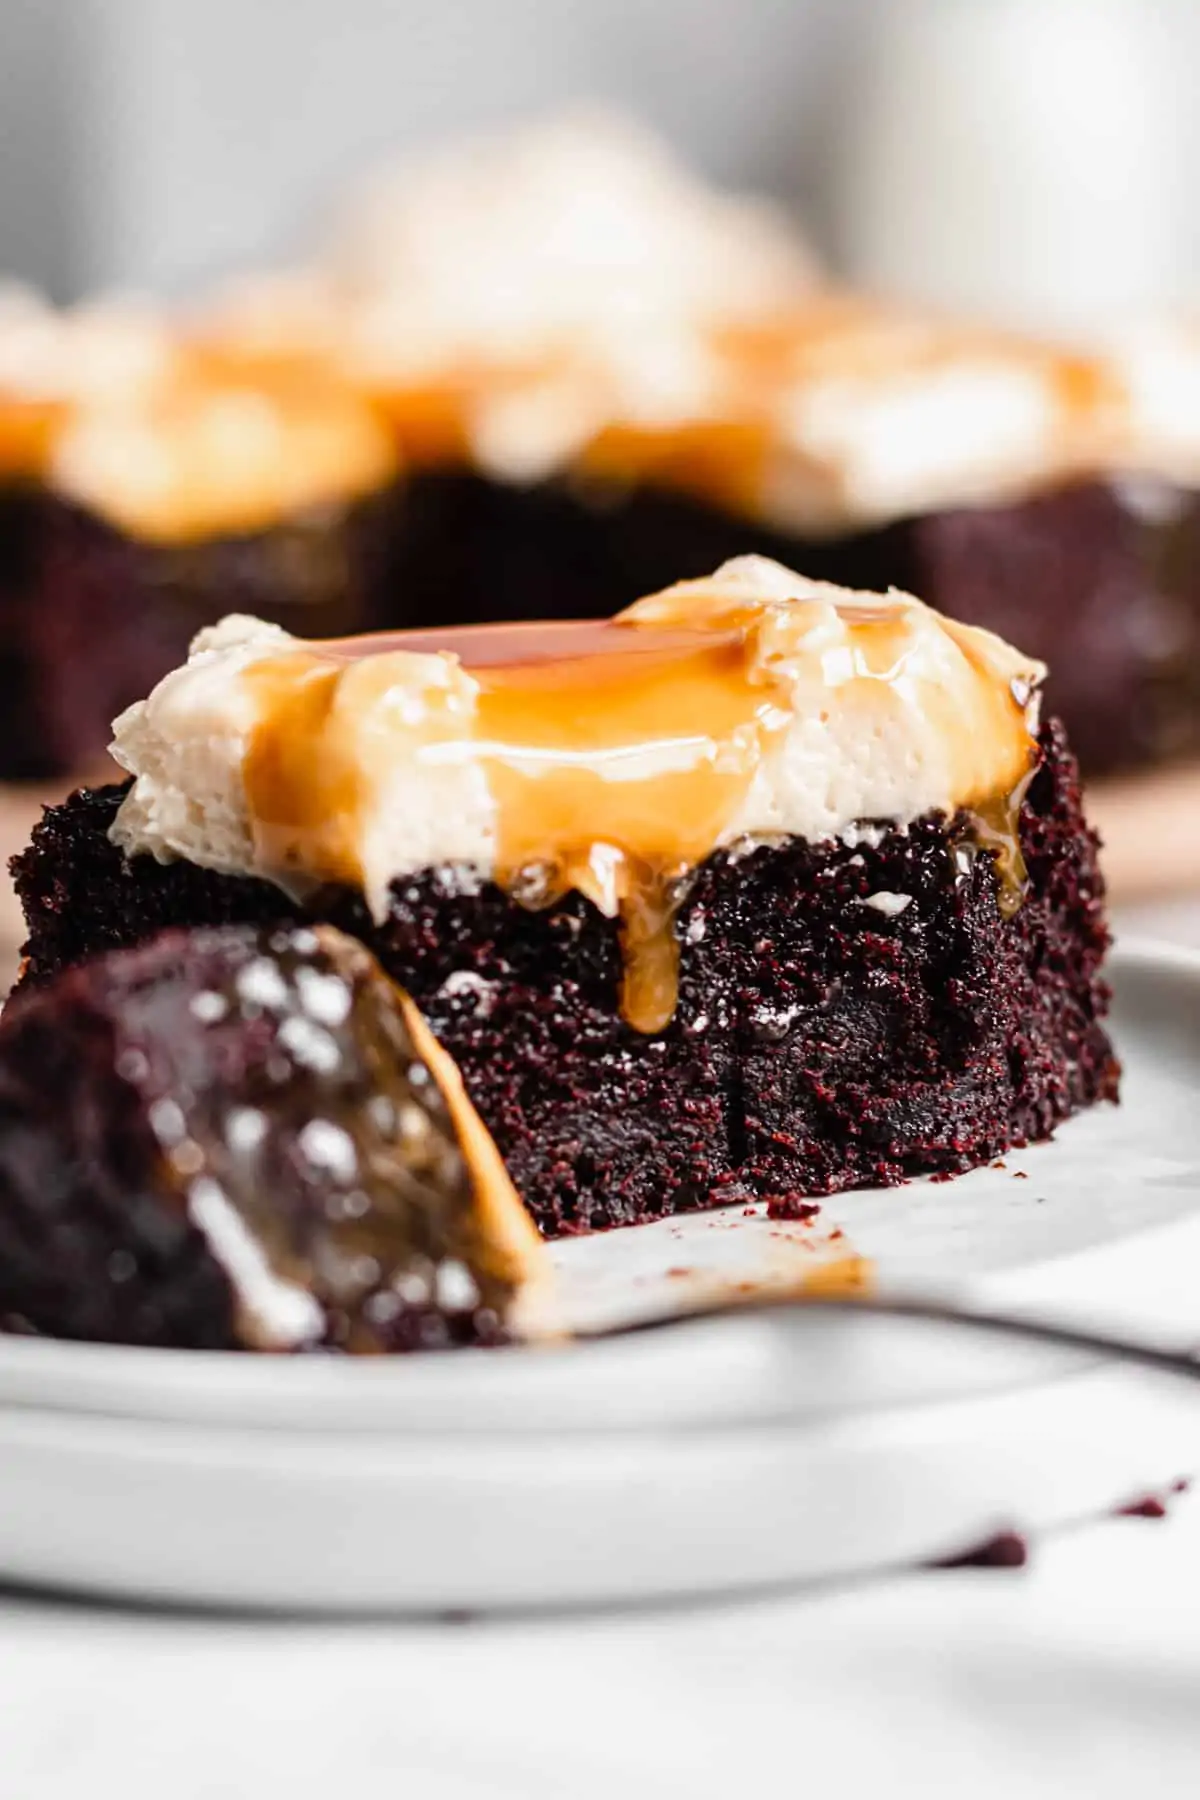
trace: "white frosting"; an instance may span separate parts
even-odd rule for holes
[[[346,329],[346,305],[330,276],[318,268],[283,267],[239,275],[224,282],[193,311],[189,323],[198,340],[252,357],[327,355],[335,361]]]
[[[390,325],[392,354],[418,370],[467,359],[517,361],[540,356],[549,345],[626,331],[654,319],[755,317],[793,298],[813,282],[809,256],[782,212],[762,200],[719,193],[693,178],[655,137],[626,120],[587,108],[495,138],[482,138],[403,163],[369,185],[345,226],[333,267],[353,289],[378,298]]]
[[[153,305],[134,299],[107,299],[64,311],[52,307],[31,291],[15,284],[0,286],[0,395],[31,404],[85,403],[127,396],[134,390],[153,387],[172,366],[176,352],[167,321]]]
[[[770,364],[757,401],[752,396],[754,374],[727,370],[722,404],[735,416],[757,405],[766,451],[764,484],[754,497],[758,513],[789,528],[817,532],[851,529],[947,507],[1002,504],[1068,479],[1144,474],[1189,486],[1200,484],[1200,320],[1179,318],[1143,322],[1073,353],[1044,342],[964,327],[939,316],[852,303],[817,306],[780,334],[778,364]]]
[[[254,850],[241,776],[241,760],[256,715],[252,697],[237,679],[242,670],[296,643],[284,629],[247,616],[231,615],[194,638],[188,662],[161,681],[147,700],[133,704],[114,723],[113,757],[137,778],[113,828],[114,840],[130,851],[147,849],[164,861],[179,856],[226,873],[244,873],[254,866]]]
[[[951,505],[994,500],[1042,480],[1057,467],[1061,406],[1043,367],[980,357],[879,374],[835,376],[801,384],[781,403],[776,458],[764,502],[766,512],[794,524],[818,527],[850,520],[868,523]]]
[[[465,427],[474,460],[481,470],[502,481],[530,482],[547,477],[575,460],[610,424],[669,429],[722,413],[725,396],[725,371],[704,334],[687,322],[649,321],[629,337],[579,342],[571,356],[549,361],[544,368],[514,383],[483,384],[467,404]]]
[[[747,631],[747,680],[770,689],[776,716],[745,796],[719,842],[785,835],[821,840],[852,832],[863,818],[902,823],[995,789],[999,751],[978,712],[981,693],[1030,694],[1027,723],[1036,729],[1036,689],[1044,668],[986,632],[946,624],[937,613],[905,594],[862,595],[807,580],[763,558],[731,561],[707,580],[681,584],[632,607],[626,617],[646,623],[714,625],[739,608],[756,609]],[[453,655],[406,652],[388,659],[388,683],[382,694],[370,658],[353,665],[337,699],[353,720],[371,785],[357,845],[367,899],[378,917],[384,915],[390,881],[435,864],[461,865],[475,881],[494,870],[499,819],[484,752],[470,734],[478,683]],[[244,671],[298,642],[276,627],[234,617],[198,637],[189,661],[116,721],[113,755],[136,779],[111,832],[124,850],[184,859],[225,872],[261,873],[243,782],[243,760],[257,711]],[[714,745],[699,732],[694,740],[642,748],[614,759],[600,771],[610,780],[645,777],[663,760],[711,757]],[[891,626],[898,660],[887,679],[865,679],[859,631],[872,612]]]
[[[768,558],[748,556],[733,559],[709,578],[679,584],[630,608],[625,617],[675,618],[680,596],[690,601],[697,617],[742,603],[768,603],[755,640],[749,679],[784,683],[790,716],[786,729],[771,737],[744,804],[722,839],[795,836],[814,842],[853,834],[862,820],[905,824],[933,810],[954,811],[969,792],[986,792],[995,782],[988,766],[994,752],[985,732],[973,742],[978,677],[956,640],[968,629],[955,626],[953,636],[939,613],[897,589],[881,596],[803,578]],[[839,609],[845,605],[895,621],[903,633],[902,678],[875,684],[875,704],[864,710],[855,630]],[[984,630],[973,629],[968,639],[998,691],[1029,690],[1029,732],[1036,732],[1037,692],[1046,668]]]
[[[351,356],[369,378],[400,385],[456,376],[469,369],[509,372],[517,384],[496,394],[486,381],[467,420],[468,435],[483,467],[511,479],[531,479],[566,460],[613,418],[689,419],[712,399],[713,366],[703,341],[703,326],[766,316],[812,289],[816,277],[809,253],[783,211],[762,200],[718,192],[690,175],[655,136],[619,117],[587,108],[495,138],[485,138],[404,163],[370,185],[348,219],[330,265],[331,280],[352,303],[346,323]]]
[[[113,757],[136,779],[113,827],[112,838],[130,854],[145,850],[161,860],[180,858],[226,873],[256,873],[257,858],[242,775],[244,757],[257,717],[256,699],[239,677],[245,670],[301,643],[284,629],[246,616],[232,615],[195,637],[187,663],[162,679],[147,700],[133,704],[114,723]],[[496,814],[479,759],[463,750],[477,684],[450,656],[406,655],[404,676],[393,685],[388,719],[392,752],[374,787],[371,805],[364,816],[361,858],[368,897],[377,913],[385,910],[388,883],[394,876],[444,862],[487,871],[495,858]],[[434,714],[459,721],[459,741],[448,746],[426,742],[427,727]],[[395,732],[400,720],[409,728],[406,739]],[[355,703],[352,686],[343,703]]]
[[[1117,449],[1118,460],[1127,470],[1159,475],[1188,484],[1200,483],[1200,320],[1181,318],[1149,320],[1116,334],[1108,345],[1107,362],[1122,390],[1124,426]]]
[[[312,387],[277,390],[248,371],[219,375],[185,373],[145,390],[131,389],[105,402],[76,407],[58,434],[49,461],[49,477],[56,489],[89,507],[134,536],[160,541],[184,541],[214,534],[254,531],[312,508],[344,504],[383,485],[394,476],[396,457],[388,432],[360,396],[314,381]]]

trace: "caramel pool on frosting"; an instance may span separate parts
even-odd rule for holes
[[[246,792],[264,867],[326,872],[360,884],[361,808],[371,805],[372,755],[388,756],[389,737],[410,732],[408,718],[386,723],[392,695],[410,679],[413,653],[453,654],[477,684],[473,709],[464,721],[452,706],[428,706],[421,728],[427,757],[461,754],[467,743],[483,769],[497,810],[493,878],[531,904],[548,904],[574,888],[620,919],[626,959],[624,1010],[642,1030],[660,1030],[673,1013],[677,946],[669,925],[677,883],[718,843],[746,792],[767,734],[785,722],[769,685],[747,680],[744,630],[640,625],[620,618],[612,621],[364,638],[288,654],[247,671],[262,708],[244,764]]]
[[[810,582],[760,558],[742,558],[703,581],[683,583],[603,623],[508,626],[306,643],[246,620],[203,635],[192,661],[118,722],[115,754],[137,777],[113,831],[122,846],[267,875],[286,885],[343,881],[362,886],[377,917],[386,914],[390,882],[435,864],[457,867],[465,880],[495,879],[528,906],[546,906],[574,888],[619,922],[625,958],[622,1011],[639,1030],[659,1031],[674,1012],[678,947],[672,917],[688,873],[717,847],[752,837],[830,838],[865,819],[902,823],[931,810],[974,810],[993,832],[1032,768],[1035,690],[1043,670],[987,633],[946,620],[907,595],[858,595]],[[1020,879],[1015,848],[1007,872]]]

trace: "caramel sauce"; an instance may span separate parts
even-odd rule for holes
[[[422,747],[463,736],[486,771],[499,822],[494,878],[527,904],[546,907],[574,888],[619,921],[624,960],[622,1013],[639,1031],[658,1032],[671,1020],[676,1000],[678,949],[673,923],[680,881],[713,849],[747,791],[772,721],[772,689],[747,681],[744,630],[655,629],[608,621],[470,629],[443,634],[403,633],[335,642],[267,661],[247,671],[262,721],[246,751],[244,778],[262,864],[284,876],[317,872],[326,879],[358,881],[359,822],[369,789],[372,749],[360,727],[386,710],[388,691],[411,670],[411,653],[454,651],[479,685],[472,717],[461,724],[434,696],[419,729]],[[387,720],[374,747],[387,755]]]
[[[993,852],[998,883],[997,904],[1002,917],[1011,918],[1019,909],[1028,886],[1028,876],[1020,840],[1020,812],[1036,767],[1033,761],[1011,789],[977,800],[965,808],[974,848]]]
[[[501,818],[499,877],[510,886],[527,870],[544,869],[550,896],[575,888],[620,919],[624,966],[622,1010],[628,1021],[646,1033],[669,1024],[676,1001],[678,945],[672,926],[675,890],[685,874],[709,853],[743,797],[757,763],[770,693],[748,686],[741,634],[667,633],[611,624],[596,631],[592,654],[479,670],[478,735]]]
[[[26,480],[37,476],[44,469],[61,423],[64,410],[60,404],[12,400],[0,393],[0,480]]]
[[[491,875],[522,904],[544,908],[576,889],[618,922],[624,961],[622,1014],[639,1032],[657,1033],[669,1023],[676,1005],[679,949],[674,919],[689,873],[728,836],[774,733],[791,723],[796,697],[778,687],[757,629],[771,630],[772,609],[735,592],[691,590],[658,596],[610,622],[476,627],[449,633],[399,633],[307,645],[251,666],[242,676],[254,695],[257,724],[249,739],[243,770],[258,867],[283,882],[333,880],[364,885],[363,821],[380,818],[389,770],[467,764],[482,769],[496,826]],[[1019,903],[1023,880],[1016,830],[1019,789],[1034,756],[1021,698],[997,679],[983,643],[966,628],[942,622],[974,673],[971,726],[964,730],[961,678],[953,693],[915,668],[912,624],[903,607],[840,604],[843,633],[833,648],[812,652],[817,705],[827,692],[867,742],[890,707],[921,706],[952,748],[956,797],[977,816],[980,845],[997,851],[1006,909]],[[799,599],[787,616],[816,619],[824,609]]]
[[[710,504],[740,512],[754,512],[766,485],[771,453],[771,434],[763,418],[712,418],[655,427],[616,423],[605,428],[581,453],[576,468],[582,477],[616,486],[636,480],[686,494]]]
[[[874,1262],[853,1251],[848,1251],[835,1258],[822,1262],[804,1274],[799,1284],[800,1294],[818,1297],[837,1298],[843,1296],[867,1295],[878,1285]]]
[[[274,330],[269,313],[246,326],[219,313],[193,318],[176,331],[161,394],[146,406],[145,436],[134,452],[124,439],[109,451],[110,466],[82,498],[134,535],[183,543],[226,531],[263,529],[299,505],[354,498],[393,478],[396,452],[414,468],[466,467],[474,463],[472,428],[479,406],[579,372],[587,352],[568,342],[549,345],[542,354],[503,361],[480,354],[427,374],[389,372],[387,333],[380,344],[352,302],[327,302],[298,333],[284,292]],[[711,392],[696,397],[696,412],[648,426],[614,390],[608,419],[569,464],[582,477],[616,483],[646,480],[752,516],[771,508],[771,479],[790,398],[829,378],[869,384],[949,364],[1006,361],[1042,377],[1057,413],[1044,469],[1030,477],[1050,479],[1076,468],[1120,466],[1128,460],[1129,395],[1111,358],[1070,353],[1050,344],[829,288],[760,320],[705,324],[700,335],[713,372]],[[53,469],[58,443],[95,410],[80,396],[44,406],[18,394],[0,393],[0,474],[39,478]],[[230,458],[204,449],[202,413],[231,392],[253,396],[275,416],[282,445],[264,452],[262,469],[224,472]],[[144,493],[120,473],[127,463],[153,467],[156,453],[180,467]],[[838,511],[838,484],[818,457],[805,472],[829,508]]]
[[[243,775],[255,827],[256,849],[262,864],[286,885],[309,876],[334,882],[355,883],[362,877],[357,835],[364,794],[362,770],[344,734],[335,727],[340,673],[338,665],[300,653],[266,661],[247,672],[261,709],[262,721],[252,735],[244,758]]]
[[[967,814],[975,847],[993,852],[998,885],[997,902],[1002,918],[1010,918],[1019,910],[1029,883],[1020,838],[1020,816],[1023,803],[1037,766],[1037,752],[1031,739],[1023,745],[1014,744],[1004,779],[987,787],[977,782],[960,804]],[[981,741],[1003,742],[996,734],[1010,727],[1015,712],[1023,721],[1030,696],[1027,688],[1007,689],[981,678],[973,725]],[[982,677],[985,672],[978,645],[969,628],[946,617],[941,623],[960,651]]]
[[[463,468],[474,464],[473,429],[480,407],[586,370],[586,353],[567,343],[507,363],[476,355],[426,375],[388,373],[386,346],[374,345],[352,308],[321,317],[307,335],[288,331],[286,302],[274,337],[267,321],[240,333],[234,320],[194,320],[178,331],[164,377],[145,396],[136,440],[127,416],[122,435],[106,445],[94,408],[82,397],[45,406],[0,393],[0,474],[53,477],[58,447],[86,425],[88,477],[80,498],[131,535],[182,544],[225,532],[261,530],[305,505],[352,500],[392,480],[397,456],[411,468]],[[846,378],[864,385],[953,364],[1009,362],[1042,378],[1056,410],[1043,470],[1031,469],[1031,479],[1050,479],[1077,468],[1118,466],[1127,459],[1128,394],[1110,361],[836,290],[829,290],[762,320],[703,327],[704,355],[711,365],[711,389],[664,423],[646,424],[614,390],[608,419],[568,463],[581,478],[617,484],[646,481],[752,517],[773,510],[773,481],[789,404],[810,385]],[[225,425],[231,397],[255,401],[261,418],[271,415],[278,441],[242,463],[228,449],[240,434]],[[793,481],[802,469],[819,515],[840,516],[837,471],[791,447]]]

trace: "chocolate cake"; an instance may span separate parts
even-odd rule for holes
[[[322,1347],[367,1354],[497,1341],[518,1288],[531,1292],[542,1277],[536,1235],[447,1060],[420,1019],[359,944],[326,927],[168,931],[139,947],[92,960],[12,1002],[0,1021],[0,1329],[98,1341],[215,1349],[295,1350]]]
[[[1200,745],[1200,410],[1200,340],[1186,330],[1147,330],[1082,354],[829,290],[790,224],[765,203],[708,189],[641,133],[588,116],[431,157],[376,188],[324,253],[294,270],[252,279],[174,319],[108,307],[65,316],[12,300],[0,321],[0,776],[42,776],[86,768],[102,754],[109,718],[182,659],[191,634],[236,604],[304,636],[535,618],[592,617],[753,548],[843,586],[915,590],[951,616],[996,630],[1051,665],[1048,706],[1063,718],[1087,774],[1124,771],[1193,751]]]
[[[407,446],[409,506],[397,547],[398,593],[430,597],[403,622],[466,622],[569,610],[587,616],[753,548],[838,585],[918,592],[951,616],[996,630],[1050,664],[1047,703],[1063,716],[1087,773],[1108,774],[1200,749],[1200,436],[1188,456],[1141,405],[1126,362],[1115,354],[1076,355],[851,298],[824,295],[760,326],[677,332],[691,347],[694,385],[673,391],[673,417],[640,423],[629,369],[614,372],[606,413],[594,395],[595,371],[554,377],[563,438],[548,450],[538,440],[546,398],[531,377],[528,409],[515,404],[510,373],[441,393],[457,453],[431,455],[425,436],[431,401],[374,378]],[[420,426],[404,438],[408,407]]]
[[[147,941],[165,926],[329,921],[362,940],[415,1001],[461,1074],[535,1221],[546,1234],[594,1229],[754,1195],[791,1214],[838,1188],[958,1172],[1050,1132],[1076,1109],[1117,1095],[1118,1071],[1105,1030],[1103,886],[1062,726],[1036,723],[1040,666],[987,634],[951,623],[905,595],[846,594],[751,557],[653,597],[608,623],[303,644],[255,621],[229,620],[117,726],[116,750],[133,783],[80,793],[50,811],[13,869],[29,928],[23,989],[30,992],[96,953]]]
[[[1051,665],[1048,704],[1063,716],[1088,773],[1132,767],[1198,748],[1200,725],[1194,669],[1199,636],[1200,335],[1188,327],[1145,324],[1110,343],[1064,347],[838,291],[824,283],[783,220],[687,183],[655,146],[594,118],[538,127],[408,164],[367,192],[322,257],[285,279],[249,285],[224,322],[261,343],[298,335],[337,357],[394,421],[408,463],[410,504],[399,546],[406,625],[603,612],[752,548],[844,586],[915,591],[952,616],[989,626]]]
[[[366,399],[323,364],[277,357],[264,361],[190,340],[150,314],[98,308],[60,316],[29,301],[0,304],[0,748],[0,777],[35,779],[99,764],[113,717],[185,656],[192,636],[234,604],[323,634],[369,628],[390,582],[387,567],[397,519],[395,444]]]

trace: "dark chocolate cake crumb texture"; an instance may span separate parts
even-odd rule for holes
[[[465,894],[439,869],[394,884],[388,919],[376,925],[357,894],[338,890],[313,897],[304,916],[325,918],[363,940],[415,1000],[450,1053],[540,1229],[550,1236],[639,1221],[727,1200],[766,1197],[777,1216],[799,1216],[815,1197],[849,1187],[960,1172],[1050,1132],[1075,1109],[1117,1095],[1119,1072],[1103,1023],[1109,997],[1099,969],[1108,943],[1095,839],[1083,820],[1077,772],[1060,726],[1043,729],[1040,766],[1025,796],[1020,826],[1029,890],[1012,918],[1000,917],[995,858],[972,839],[969,819],[933,817],[862,834],[859,844],[799,842],[715,854],[699,867],[675,922],[681,950],[679,1004],[668,1029],[646,1037],[619,1018],[620,950],[615,925],[576,893],[541,912],[527,910],[493,884]],[[86,791],[50,811],[13,870],[28,922],[27,987],[100,950],[140,943],[168,924],[275,923],[302,915],[272,884],[139,857],[127,862],[106,837],[123,789]]]
[[[0,1320],[7,1329],[91,1340],[200,1348],[331,1348],[380,1353],[497,1340],[513,1286],[511,1269],[481,1225],[467,1165],[435,1079],[415,1048],[395,990],[362,947],[329,928],[170,930],[141,947],[94,960],[12,1001],[0,1021]]]

